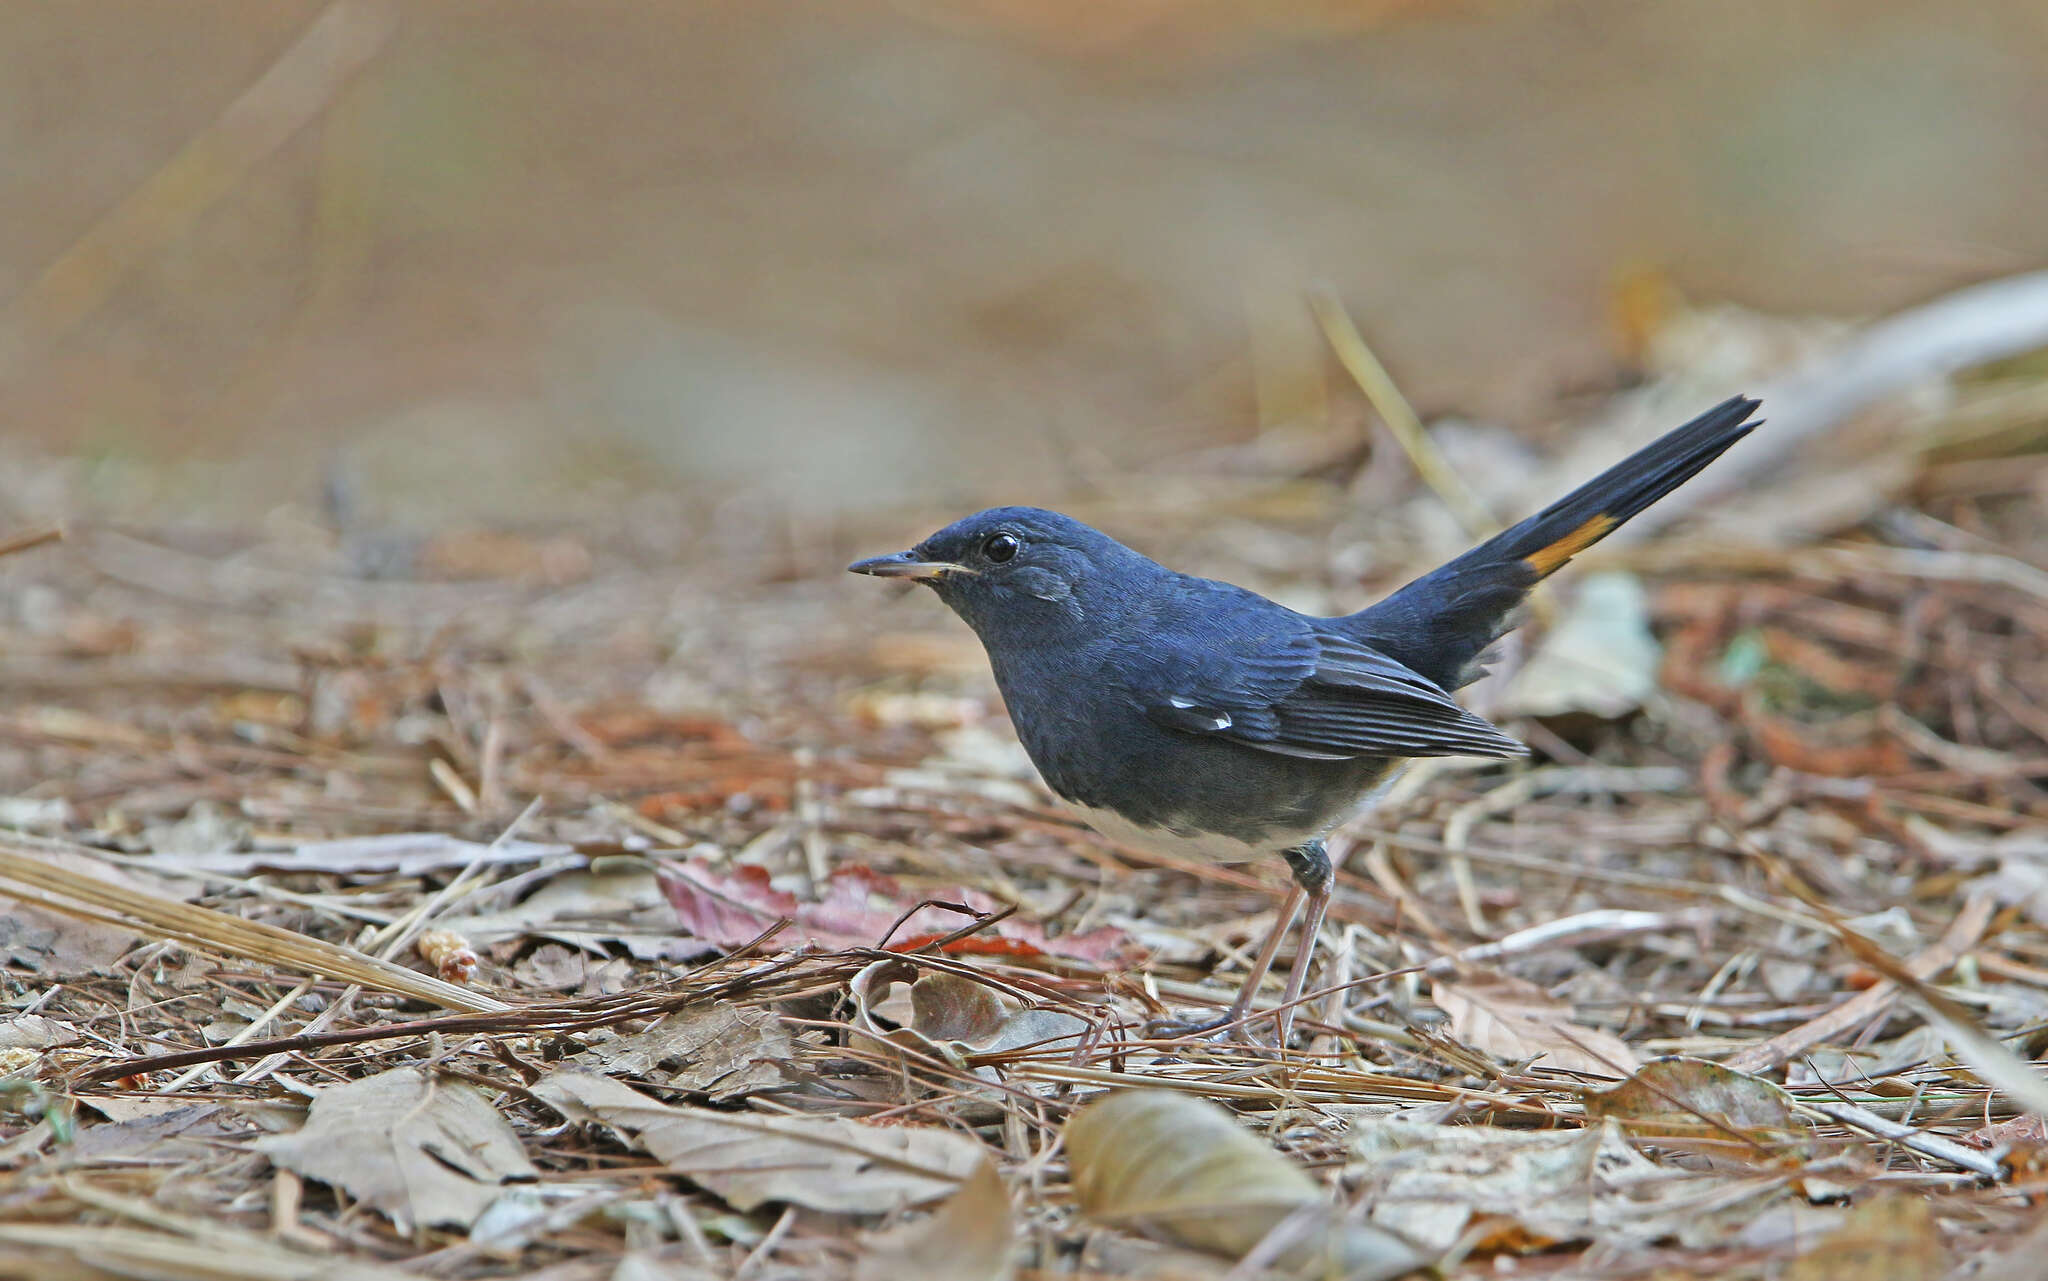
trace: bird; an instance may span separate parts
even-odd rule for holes
[[[1307,911],[1273,1026],[1279,1045],[1286,1046],[1335,879],[1325,840],[1412,759],[1449,756],[1506,758],[1527,754],[1516,738],[1460,705],[1452,694],[1484,673],[1492,645],[1521,622],[1524,601],[1538,583],[1694,476],[1759,425],[1757,399],[1733,397],[1672,430],[1563,498],[1357,612],[1328,618],[1301,613],[1237,585],[1176,572],[1077,519],[1031,506],[996,507],[959,519],[905,551],[858,560],[849,571],[929,586],[980,638],[1015,731],[1049,789],[1110,840],[1186,858],[1245,863],[1278,855],[1292,872],[1288,895],[1227,1014],[1209,1024],[1183,1024],[1182,1036],[1223,1027],[1242,1035],[1254,999],[1295,917]]]

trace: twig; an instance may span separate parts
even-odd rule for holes
[[[792,1226],[797,1212],[797,1207],[793,1204],[787,1208],[757,1245],[741,1262],[732,1275],[734,1281],[741,1281],[755,1274],[756,1270],[765,1264]]]
[[[1837,938],[1855,957],[1901,987],[1904,996],[1945,1036],[1956,1057],[1973,1070],[1979,1079],[2037,1117],[2048,1117],[2048,1084],[2033,1065],[1984,1028],[1961,1003],[1944,994],[1858,931],[1836,922]]]
[[[1477,496],[1442,456],[1393,378],[1374,354],[1333,292],[1326,287],[1311,290],[1308,301],[1335,354],[1391,431],[1422,479],[1443,500],[1468,535],[1477,538],[1495,533],[1501,527]]]
[[[536,795],[510,824],[506,825],[488,845],[479,850],[463,869],[432,897],[386,926],[372,942],[378,957],[388,960],[396,956],[449,904],[468,890],[493,858],[542,807],[543,798]]]
[[[252,1040],[302,997],[312,990],[316,982],[312,977],[301,981],[221,1044],[226,1047],[244,1044]],[[163,1093],[174,1093],[182,1089],[203,1074],[207,1065],[194,1066],[163,1087]]]
[[[469,891],[483,866],[502,849],[543,803],[537,795],[519,816],[482,849],[437,894],[382,927],[368,944],[380,960],[391,961],[457,894]],[[302,1029],[304,1035],[318,1034],[349,1014],[362,989],[360,985],[351,985]],[[240,1087],[253,1084],[283,1065],[287,1056],[281,1053],[264,1058],[241,1072],[233,1082]],[[196,1066],[168,1087],[176,1090],[198,1074]],[[253,1036],[256,1025],[244,1030]]]
[[[1874,1134],[1920,1154],[1971,1172],[1989,1182],[2002,1181],[2010,1173],[2004,1164],[1987,1152],[1978,1151],[1904,1124],[1892,1121],[1858,1106],[1842,1102],[1801,1100],[1796,1106],[1844,1125]]]
[[[497,1012],[452,1015],[377,1026],[308,1033],[230,1046],[212,1046],[168,1054],[92,1064],[72,1077],[73,1083],[85,1083],[236,1058],[252,1058],[375,1041],[438,1035],[445,1038],[478,1034],[585,1031],[665,1015],[701,1003],[751,994],[771,979],[815,958],[795,954],[723,982],[655,993],[640,992]],[[797,977],[804,982],[816,981],[820,974],[807,970]],[[830,970],[853,963],[839,960]]]
[[[835,985],[849,981],[864,965],[877,960],[905,960],[907,953],[874,948],[857,948],[822,955],[800,951],[726,980],[690,982],[661,991],[635,991],[585,1000],[439,1017],[373,1027],[308,1033],[233,1046],[214,1046],[155,1056],[97,1063],[72,1076],[77,1084],[236,1058],[248,1058],[407,1037],[586,1031],[633,1021],[655,1019],[703,1003],[720,1000],[761,999],[769,986],[784,994],[824,983]],[[1008,916],[1008,911],[991,914],[920,945],[919,950],[939,950]],[[791,923],[783,917],[725,959],[727,965],[756,951]]]
[[[1434,920],[1420,899],[1399,877],[1387,855],[1387,842],[1376,841],[1367,855],[1365,867],[1377,885],[1400,904],[1405,915],[1415,921],[1439,953],[1449,953],[1454,946],[1450,937]]]
[[[1867,989],[1820,1016],[1758,1044],[1740,1050],[1726,1060],[1726,1066],[1753,1075],[1774,1070],[1808,1053],[1811,1049],[1836,1038],[1889,1010],[1899,1000],[1899,986],[1887,980]],[[1987,895],[1969,898],[1940,940],[1905,963],[1908,970],[1923,980],[1934,978],[1955,965],[1980,940],[1991,919],[1995,905]]]
[[[55,526],[13,536],[0,540],[0,558],[48,543],[60,540],[63,536],[63,528]]]
[[[20,846],[0,843],[0,887],[9,896],[73,916],[122,925],[197,948],[293,968],[302,974],[339,978],[456,1010],[503,1011],[512,1008],[504,1001],[361,953],[279,927],[180,902],[65,869],[31,853]]]
[[[11,370],[88,318],[128,274],[172,242],[270,155],[329,107],[337,95],[378,55],[398,26],[398,7],[387,3],[341,0],[326,7],[283,54],[172,158],[45,268],[41,275],[15,296],[0,319],[0,374]]]
[[[1712,911],[1699,908],[1667,913],[1620,909],[1596,909],[1513,932],[1493,942],[1473,946],[1429,962],[1422,970],[1431,976],[1450,974],[1462,965],[1493,962],[1502,958],[1550,948],[1569,948],[1636,934],[1660,932],[1676,928],[1696,929],[1712,922]]]

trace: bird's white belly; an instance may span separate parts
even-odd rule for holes
[[[1289,850],[1321,837],[1373,806],[1390,788],[1409,762],[1398,762],[1345,813],[1325,827],[1276,831],[1257,846],[1227,835],[1173,826],[1142,826],[1111,809],[1061,801],[1099,833],[1117,843],[1170,857],[1220,863],[1250,862]]]
[[[1212,862],[1249,862],[1292,848],[1320,834],[1312,831],[1297,833],[1277,833],[1267,842],[1255,845],[1224,834],[1139,825],[1113,810],[1068,803],[1068,807],[1080,816],[1095,830],[1112,841],[1142,850],[1175,858]]]

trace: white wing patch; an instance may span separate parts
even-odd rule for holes
[[[1229,728],[1235,723],[1227,713],[1215,712],[1203,718],[1207,721],[1207,729],[1218,733]],[[1169,704],[1178,710],[1194,710],[1197,705],[1191,701],[1176,697],[1169,697]]]

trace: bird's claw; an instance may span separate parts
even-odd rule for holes
[[[1243,1043],[1253,1043],[1251,1028],[1259,1019],[1246,1019],[1227,1012],[1221,1016],[1205,1019],[1180,1019],[1164,1018],[1148,1021],[1142,1028],[1147,1039],[1164,1040],[1185,1040],[1213,1037],[1219,1037]]]

